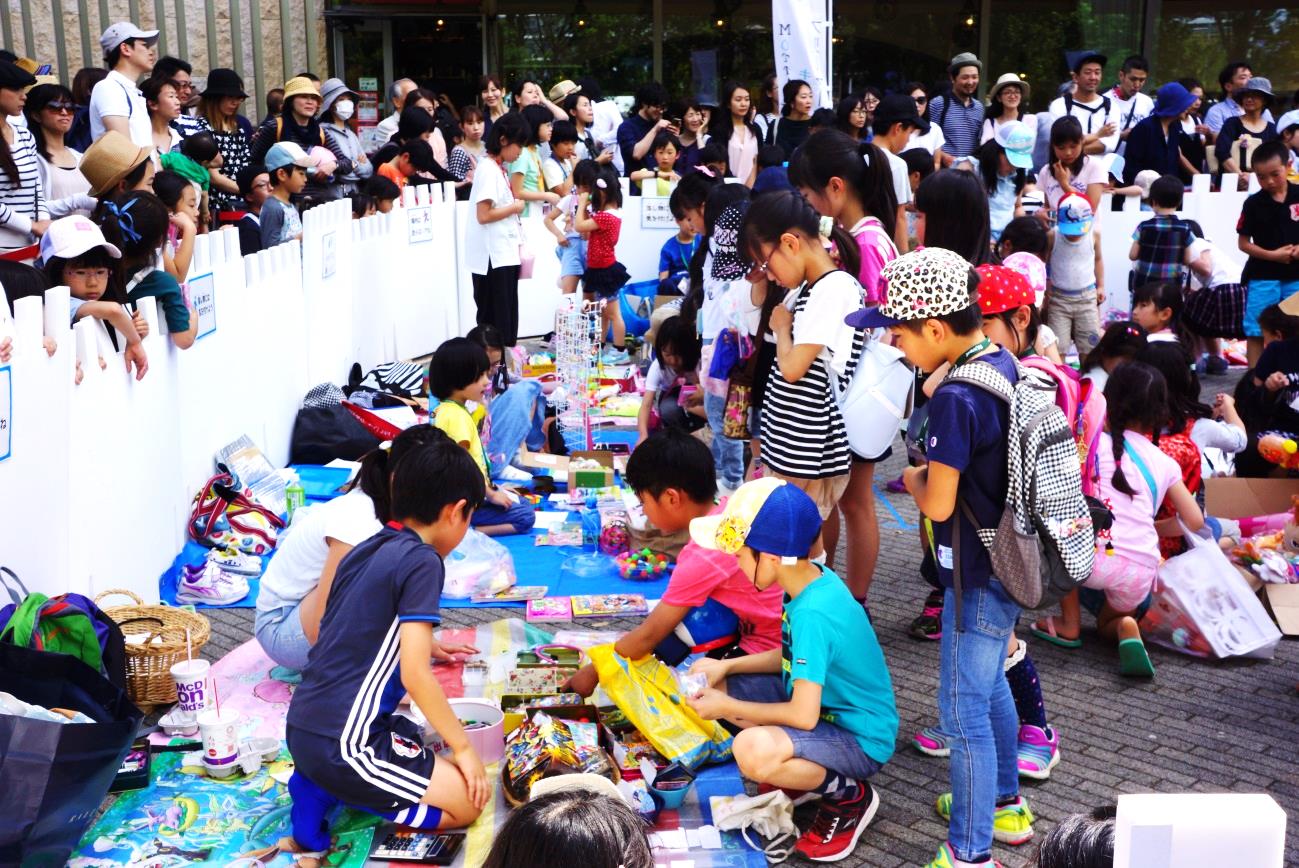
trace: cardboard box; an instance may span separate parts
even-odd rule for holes
[[[598,450],[583,450],[570,453],[570,459],[567,476],[567,483],[570,492],[577,488],[599,488],[614,485],[614,455],[610,452]],[[600,465],[600,469],[580,470],[572,470],[572,461],[578,459],[592,459]]]
[[[1299,495],[1299,483],[1285,479],[1260,479],[1214,478],[1205,482],[1205,498],[1206,512],[1215,517],[1235,519],[1252,516],[1269,515],[1286,511],[1293,507],[1292,497]],[[1264,605],[1283,634],[1287,636],[1299,636],[1299,585],[1264,584],[1251,570],[1238,568],[1253,589],[1258,591]],[[1292,527],[1287,529],[1287,542],[1292,545],[1299,545],[1299,531]]]

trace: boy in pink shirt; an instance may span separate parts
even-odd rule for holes
[[[702,651],[712,657],[725,658],[759,653],[781,647],[782,594],[777,584],[760,592],[742,571],[735,556],[703,548],[690,541],[682,550],[662,600],[640,625],[622,637],[614,647],[619,655],[636,660],[652,652],[670,665],[676,665],[690,653]],[[716,486],[712,453],[700,440],[674,429],[663,429],[645,440],[629,458],[625,479],[640,500],[650,522],[666,534],[686,529],[692,519],[720,513],[725,504],[715,504]],[[564,688],[589,697],[598,683],[594,667],[586,666],[568,681]],[[706,631],[732,618],[738,619],[738,639],[730,640],[731,632],[722,630],[714,642]],[[677,629],[684,624],[703,643],[690,646],[678,635]]]

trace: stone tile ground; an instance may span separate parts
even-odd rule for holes
[[[1036,816],[1039,837],[1063,817],[1109,802],[1125,792],[1267,792],[1285,808],[1291,822],[1299,822],[1299,774],[1295,762],[1299,733],[1299,698],[1294,687],[1299,674],[1299,643],[1284,641],[1272,661],[1208,662],[1152,648],[1158,677],[1151,683],[1132,682],[1118,676],[1114,650],[1086,631],[1084,648],[1070,652],[1033,639],[1029,644],[1043,683],[1048,715],[1062,735],[1062,760],[1047,783],[1026,783],[1023,790]],[[881,557],[871,596],[871,612],[892,673],[901,723],[897,752],[876,779],[883,800],[878,814],[851,857],[838,864],[879,868],[925,864],[945,836],[945,826],[933,811],[933,799],[948,788],[946,761],[922,756],[908,744],[913,731],[936,720],[937,644],[913,640],[905,633],[927,589],[918,575],[919,553],[915,510],[908,496],[882,494],[888,505],[881,504]],[[215,660],[251,636],[251,609],[209,611],[213,633],[203,655]],[[447,625],[469,625],[518,614],[518,610],[446,610]],[[1008,868],[1029,865],[1036,847],[1033,843],[1018,848],[996,847],[995,856]],[[880,483],[898,474],[902,461],[897,457],[879,468]],[[1289,834],[1286,864],[1299,864],[1299,845]],[[1207,384],[1205,396],[1231,385],[1220,379]],[[1019,634],[1025,638],[1031,618],[1024,616]],[[795,856],[786,865],[814,865]],[[628,629],[633,622],[615,621],[614,629]]]

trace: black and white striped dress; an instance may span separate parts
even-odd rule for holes
[[[815,479],[834,477],[850,472],[852,458],[842,417],[830,387],[827,350],[815,359],[803,377],[792,384],[780,373],[778,360],[774,359],[761,407],[761,458],[772,470],[787,476]],[[851,357],[840,380],[841,389],[846,387],[862,353],[866,332],[856,329],[852,342]],[[796,322],[816,288],[816,284],[799,291],[793,310]]]
[[[0,170],[0,252],[7,252],[25,247],[34,242],[30,230],[31,222],[49,219],[48,210],[45,201],[38,163],[39,158],[33,134],[26,127],[10,125],[15,137],[10,149],[18,171],[18,182],[14,182],[4,171]]]

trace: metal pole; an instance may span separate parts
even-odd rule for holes
[[[185,0],[176,0],[175,5],[177,36],[177,52],[179,57],[184,58],[189,57],[189,52]]]
[[[91,49],[89,22],[89,11],[85,0],[77,0],[78,14],[82,60],[82,66],[87,67],[98,66],[102,61]],[[11,44],[8,38],[8,14],[4,15],[6,44]]]
[[[264,108],[263,100],[266,89],[264,66],[262,29],[261,6],[258,0],[252,0],[250,7],[250,19],[252,43],[253,74],[254,82],[254,109],[250,113],[255,120],[261,118],[261,113]]]
[[[110,15],[110,12],[107,0],[99,0],[99,12],[101,32],[111,24],[113,20]]]
[[[293,56],[292,52],[293,42],[291,30],[292,26],[292,17],[291,0],[279,0],[280,11],[281,49],[282,55],[283,75],[285,82],[294,74],[292,70],[293,62]]]
[[[25,46],[24,51],[27,56],[34,56],[37,54],[35,44],[33,24],[30,13],[29,3],[20,3],[20,13]]]
[[[65,40],[65,33],[63,17],[63,9],[61,0],[51,0],[51,8],[59,79],[70,84],[73,73],[69,68]]]
[[[162,56],[168,54],[168,46],[166,22],[166,13],[165,0],[154,0],[154,6],[156,26],[159,31],[159,40],[157,44],[158,54]],[[88,39],[87,23],[83,17],[82,23],[83,39]]]
[[[985,70],[990,70],[989,62],[990,52],[990,21],[992,0],[981,0],[978,25],[979,29],[978,44],[978,57],[983,61]],[[979,95],[985,94],[989,87],[990,76],[980,75]]]
[[[241,9],[241,0],[229,0],[229,13],[231,33],[232,61],[231,66],[242,78],[243,74],[243,51]]]
[[[217,38],[216,0],[204,0],[206,26],[207,70],[220,65]]]
[[[306,55],[306,68],[325,78],[329,77],[327,69],[317,69],[317,60],[318,42],[316,26],[317,20],[315,13],[315,0],[303,0],[304,6],[305,41]]]
[[[131,21],[139,26],[140,18],[139,0],[128,0],[128,13]]]
[[[0,33],[3,37],[5,45],[13,45],[12,31],[11,10],[7,4],[6,4],[0,16]]]

